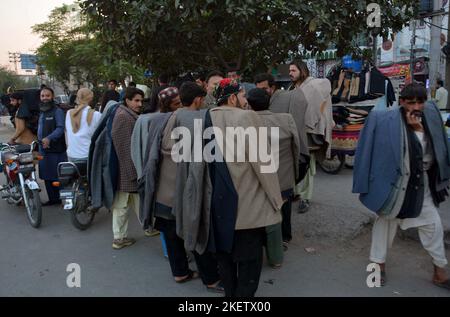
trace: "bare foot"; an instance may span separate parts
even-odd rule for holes
[[[434,269],[433,282],[438,283],[444,283],[449,280],[447,273],[445,268],[441,268],[435,265],[434,264]]]

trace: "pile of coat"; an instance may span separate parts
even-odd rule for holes
[[[377,68],[366,63],[362,68],[360,72],[356,72],[350,68],[345,68],[340,66],[333,69],[330,73],[328,77],[332,84],[332,100],[333,104],[344,102],[352,103],[379,98],[383,96],[386,96],[387,107],[392,106],[393,102],[396,100],[393,86],[389,78],[383,75]]]
[[[358,109],[352,107],[342,106],[333,106],[333,118],[336,124],[333,130],[332,137],[332,148],[335,150],[343,151],[349,154],[353,154],[353,152],[356,148],[359,136],[359,134],[363,127],[366,119],[369,114],[370,107],[358,107]]]

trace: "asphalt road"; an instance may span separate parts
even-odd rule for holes
[[[148,238],[144,236],[134,215],[130,214],[130,236],[137,238],[137,243],[131,247],[116,251],[111,248],[112,239],[111,216],[106,210],[101,210],[90,229],[81,232],[71,225],[69,216],[58,206],[44,208],[42,226],[38,229],[32,228],[29,224],[23,207],[11,206],[0,200],[0,240],[2,244],[0,251],[0,296],[174,296],[178,297],[221,296],[207,292],[199,279],[182,285],[176,284],[171,276],[168,261],[164,258],[159,237]],[[257,296],[406,296],[449,296],[450,292],[436,287],[430,282],[432,270],[430,258],[417,241],[396,239],[387,264],[388,282],[384,288],[370,288],[366,285],[369,246],[371,214],[363,210],[356,197],[350,193],[352,175],[350,170],[346,170],[335,177],[318,172],[315,184],[315,195],[311,210],[306,214],[293,213],[294,239],[285,255],[285,262],[281,270],[274,270],[264,265]],[[68,288],[66,281],[70,273],[65,270],[70,263],[77,263],[81,269],[81,288]],[[0,127],[0,141],[5,141],[11,130]],[[447,215],[450,211],[450,206],[447,202],[441,211]]]

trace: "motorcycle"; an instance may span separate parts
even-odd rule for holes
[[[64,210],[70,212],[72,224],[79,230],[85,230],[91,225],[94,219],[96,211],[90,207],[90,202],[89,189],[87,177],[87,161],[77,161],[75,162],[63,162],[59,163],[57,169],[59,181],[54,183],[53,185],[60,188],[60,197],[63,202]]]
[[[39,143],[36,141],[29,145],[11,145],[3,143],[0,146],[0,165],[6,180],[6,184],[0,187],[1,198],[5,200],[10,204],[14,204],[20,206],[23,202],[27,211],[27,217],[32,227],[37,228],[40,226],[42,218],[42,207],[39,193],[41,191],[38,184],[35,169],[38,160],[42,160],[42,156],[34,152],[35,146]]]

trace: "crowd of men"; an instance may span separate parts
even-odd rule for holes
[[[88,161],[88,168],[92,208],[105,207],[112,211],[113,248],[118,250],[133,245],[136,240],[128,236],[129,210],[134,211],[147,237],[160,233],[175,283],[184,283],[199,277],[208,291],[223,292],[226,296],[253,297],[257,291],[265,252],[268,265],[275,269],[282,268],[284,255],[293,236],[291,224],[292,202],[300,199],[299,212],[307,212],[312,198],[316,161],[330,156],[333,125],[330,80],[311,77],[306,63],[293,60],[288,71],[293,84],[287,89],[279,89],[272,75],[265,73],[256,75],[253,83],[242,84],[237,73],[225,75],[218,71],[172,86],[166,76],[160,76],[158,87],[153,90],[148,105],[144,107],[144,92],[131,84],[121,94],[116,91],[117,81],[111,80],[98,112],[92,109],[93,92],[86,88],[78,90],[76,101],[77,106],[66,113],[55,105],[53,89],[46,87],[41,88],[37,129],[30,129],[33,115],[15,117],[16,132],[9,143],[29,143],[37,139],[41,141],[40,150],[44,157],[40,164],[39,175],[45,182],[49,200],[43,205],[52,205],[61,203],[58,192],[51,184],[57,179],[56,165],[64,161]],[[398,224],[402,229],[418,227],[423,245],[433,259],[435,271],[432,282],[449,289],[442,229],[437,207],[446,197],[450,174],[450,149],[437,108],[433,103],[426,103],[426,89],[419,85],[413,84],[405,87],[400,97],[401,107],[381,114],[371,114],[361,135],[355,163],[353,192],[359,193],[362,204],[379,215],[374,227],[370,260],[381,265],[384,284],[386,280],[385,262],[388,247],[392,242]],[[267,162],[257,155],[250,161],[252,146],[249,141],[240,144],[219,142],[226,129],[255,128],[257,140],[265,139],[269,145],[269,153],[279,161],[277,171],[264,171],[263,167]],[[189,151],[209,151],[214,160],[173,160],[178,144],[185,141],[178,132],[180,127],[192,134]],[[190,268],[188,253],[193,253],[197,271]],[[193,137],[199,128],[204,137],[200,145]],[[20,110],[21,96],[13,95],[11,99]],[[277,147],[273,142],[273,127],[277,132]],[[235,159],[241,153],[245,153],[246,161]]]

